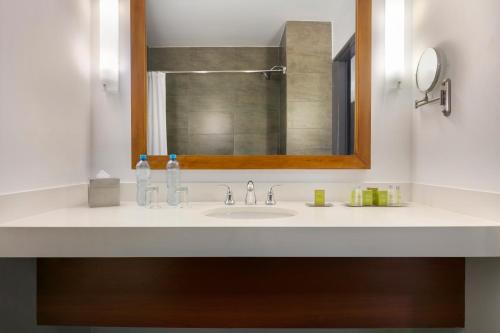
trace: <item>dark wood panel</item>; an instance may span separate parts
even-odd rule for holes
[[[38,323],[45,325],[65,325],[143,327],[211,328],[383,328],[464,327],[464,259],[446,259],[310,258],[150,258],[144,259],[38,259]]]

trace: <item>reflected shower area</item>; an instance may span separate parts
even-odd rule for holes
[[[221,8],[212,8],[204,22],[188,24],[193,18],[180,19],[186,14],[178,0],[148,0],[148,155],[229,155],[238,156],[293,155],[299,156],[350,155],[354,150],[355,92],[355,0],[317,0],[318,6],[311,7],[308,1],[302,0],[261,2],[268,12],[275,13],[264,19],[261,26],[252,18],[251,13],[219,18]],[[188,32],[176,34],[167,23],[170,18],[176,24],[182,24]],[[213,31],[202,32],[202,24]]]

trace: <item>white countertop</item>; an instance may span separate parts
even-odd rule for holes
[[[332,208],[309,208],[303,203],[287,202],[276,206],[296,211],[297,215],[289,218],[254,220],[237,220],[208,217],[203,214],[208,210],[224,206],[219,203],[192,203],[189,208],[175,208],[167,207],[153,210],[139,207],[132,203],[124,203],[119,207],[90,209],[86,207],[79,207],[57,210],[0,224],[0,257],[141,257],[176,256],[300,256],[425,257],[475,257],[500,256],[500,223],[415,204],[402,208],[352,208],[337,204]]]
[[[256,227],[262,228],[283,227],[294,227],[309,228],[324,227],[328,228],[337,227],[378,227],[382,228],[391,227],[500,227],[500,222],[486,220],[417,204],[412,204],[408,207],[374,207],[352,208],[337,202],[334,207],[316,208],[307,207],[304,203],[294,202],[281,203],[274,207],[290,209],[297,212],[297,216],[274,219],[224,219],[204,216],[204,212],[217,208],[225,208],[222,203],[192,203],[189,208],[180,208],[164,206],[158,209],[149,209],[137,206],[135,203],[127,202],[118,207],[100,208],[77,207],[57,210],[8,222],[0,223],[0,228],[11,227],[22,227],[37,228],[41,227],[90,228],[103,228],[107,227],[122,228],[143,228],[160,227],[164,228],[181,227],[206,227],[229,228]],[[252,207],[241,205],[237,205],[232,207]]]

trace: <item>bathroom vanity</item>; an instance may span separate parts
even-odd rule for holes
[[[194,203],[188,208],[143,209],[131,203],[117,207],[94,209],[79,207],[58,210],[3,223],[0,228],[0,253],[12,257],[38,257],[38,323],[50,325],[184,327],[321,328],[464,327],[465,257],[500,256],[500,223],[415,204],[404,208],[351,208],[338,204],[333,208],[309,208],[302,203],[282,202],[275,207],[255,206],[228,207],[221,203]]]
[[[222,203],[196,202],[185,208],[146,209],[124,201],[120,207],[94,209],[78,206],[0,222],[0,254],[5,257],[37,257],[37,313],[39,325],[195,328],[445,328],[464,327],[465,315],[465,257],[500,256],[500,223],[419,205],[396,208],[350,208],[338,203],[330,208],[309,208],[302,202],[281,202],[273,206],[257,206],[255,197],[245,206],[227,206]],[[325,1],[325,9],[312,8],[308,1],[285,8],[264,8],[274,16],[262,16],[257,28],[255,16],[238,17],[251,2],[229,2],[213,10],[215,19],[206,14],[195,18],[197,7],[177,14],[178,7],[167,8],[166,2],[130,0],[131,67],[131,164],[133,169],[140,155],[148,154],[152,169],[164,170],[168,152],[178,154],[181,169],[350,169],[371,168],[371,125],[372,0]],[[215,35],[210,29],[221,22],[220,13],[239,22],[220,28]],[[255,33],[261,29],[267,38],[257,37],[259,48],[246,39],[248,30]],[[450,108],[451,84],[448,80],[447,91],[440,100]],[[423,103],[432,102],[428,95],[436,83],[438,74],[426,89]],[[308,9],[315,9],[314,20],[300,16]],[[103,89],[110,93],[110,82],[106,81]],[[236,42],[230,38],[240,34]]]

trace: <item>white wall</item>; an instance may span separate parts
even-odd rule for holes
[[[453,113],[449,119],[442,116],[439,105],[426,107],[414,112],[413,121],[414,125],[413,160],[414,165],[413,180],[418,183],[500,192],[500,144],[498,135],[500,128],[500,105],[498,101],[500,82],[500,40],[498,36],[500,29],[500,2],[496,0],[471,1],[467,0],[414,0],[414,67],[421,53],[426,47],[437,47],[446,55],[445,75],[453,80],[453,94],[452,99]],[[415,89],[415,98],[421,96]]]
[[[500,293],[500,285],[498,282],[500,279],[500,258],[472,258],[466,260],[466,295],[466,306],[465,316],[466,328],[463,333],[487,333],[500,331],[500,318],[498,315],[500,307],[500,299],[498,296]]]
[[[355,32],[356,28],[356,0],[349,0],[342,3],[340,11],[342,14],[338,19],[333,21],[332,28],[333,31],[332,36],[332,58],[334,58],[337,54],[346,44]]]
[[[91,100],[89,104],[89,7],[87,1],[47,0],[43,2],[24,0],[14,1],[0,0],[0,146],[0,193],[5,193],[85,182],[91,165],[92,174],[102,167],[128,182],[134,178],[130,165],[130,79],[129,0],[121,0],[121,85],[119,95],[104,94],[97,76],[98,48],[97,0],[92,0],[92,67]],[[500,47],[496,32],[500,27],[500,23],[492,13],[500,12],[500,3],[495,0],[483,0],[480,7],[464,0],[414,0],[412,70],[416,65],[419,54],[425,47],[438,46],[446,55],[445,75],[453,79],[453,115],[448,119],[441,116],[438,106],[430,106],[418,111],[411,110],[412,97],[407,88],[410,84],[407,79],[400,91],[390,91],[384,81],[384,47],[383,0],[374,0],[373,49],[373,122],[373,168],[369,171],[188,171],[183,178],[191,182],[241,181],[250,178],[261,181],[298,182],[406,182],[412,180],[418,183],[461,187],[500,192],[500,148],[496,134],[500,121],[496,93],[500,84],[498,55]],[[410,148],[412,116],[413,120],[413,157]],[[9,165],[8,160],[15,160],[15,169]],[[452,8],[454,15],[442,15]],[[93,120],[90,128],[89,105]],[[420,96],[413,87],[414,98]],[[413,177],[410,172],[413,160]]]
[[[42,1],[18,0],[14,1],[0,0],[0,185],[0,193],[8,193],[39,188],[65,185],[86,182],[90,168],[90,92],[89,85],[90,7],[87,1],[46,0]]]
[[[61,327],[41,326],[37,325],[36,314],[36,285],[37,281],[36,272],[36,259],[12,259],[0,258],[0,332],[31,333],[90,333],[92,329],[84,327]]]
[[[182,177],[188,182],[241,182],[252,177],[255,181],[304,182],[361,182],[365,181],[382,182],[410,182],[411,111],[407,108],[411,97],[411,84],[405,84],[403,89],[393,93],[387,91],[384,78],[384,0],[374,0],[373,47],[373,79],[372,83],[373,95],[372,121],[373,145],[372,161],[373,167],[370,171],[351,170],[337,171],[316,171],[312,170],[302,171],[186,171]],[[121,61],[120,92],[117,96],[104,93],[96,79],[92,84],[93,136],[93,148],[92,169],[94,173],[100,169],[104,169],[126,181],[134,180],[134,174],[130,167],[130,53],[129,0],[121,0],[121,28]],[[93,49],[94,75],[96,69],[98,40],[93,39]],[[96,0],[93,0],[95,17]],[[156,178],[163,174],[157,171]]]
[[[253,0],[249,1],[205,0],[148,0],[147,4],[148,12],[148,43],[150,47],[279,47],[286,21],[327,21],[333,23],[334,33],[338,27],[348,30],[347,37],[340,35],[344,43],[351,37],[355,28],[355,0]]]
[[[131,138],[130,61],[130,26],[129,21],[130,15],[129,0],[120,0],[120,60],[120,74],[119,93],[105,93],[99,79],[99,0],[90,0],[92,11],[91,29],[92,41],[91,64],[91,107],[92,119],[91,134],[92,140],[91,151],[92,175],[101,169],[105,169],[114,176],[124,179],[132,179],[133,174],[130,169],[131,159]]]

